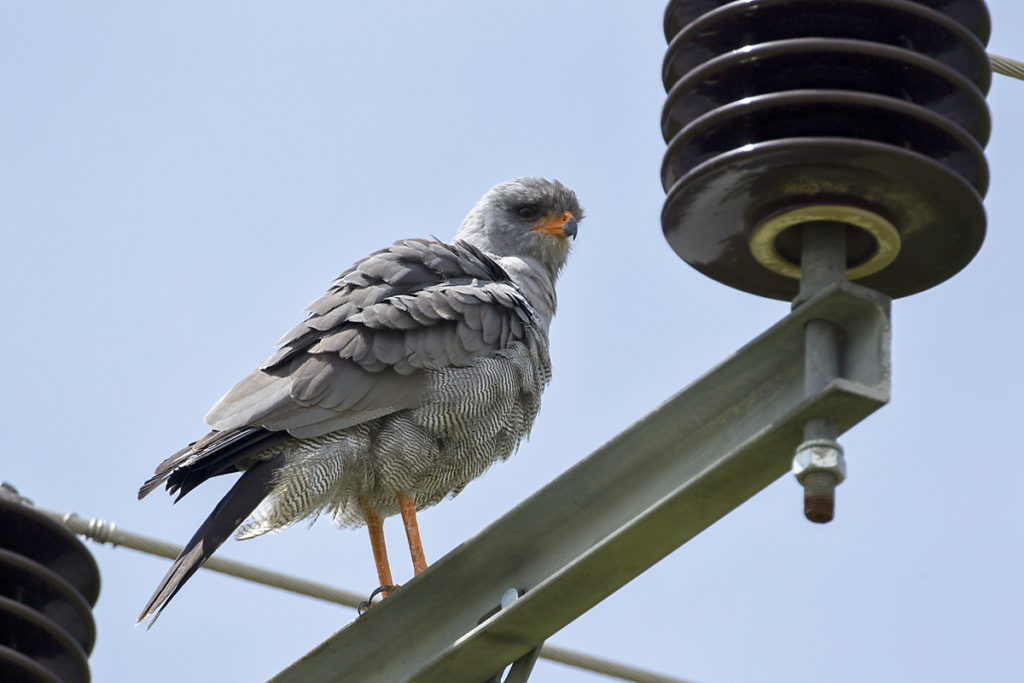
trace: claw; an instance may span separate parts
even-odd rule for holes
[[[360,616],[370,609],[374,605],[373,598],[379,594],[383,597],[381,599],[386,598],[390,593],[396,590],[400,586],[394,585],[382,585],[373,590],[368,599],[359,603],[357,607],[357,611]]]

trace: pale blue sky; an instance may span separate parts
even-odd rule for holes
[[[786,314],[787,304],[753,297],[708,280],[676,258],[660,234],[662,2],[533,1],[511,3],[7,2],[0,6],[0,192],[5,397],[0,476],[46,507],[114,520],[123,527],[183,543],[230,483],[211,481],[174,508],[162,494],[138,503],[135,490],[161,459],[205,432],[201,417],[218,397],[270,353],[274,341],[350,262],[400,237],[452,236],[466,210],[494,183],[526,173],[558,178],[575,188],[588,212],[560,286],[560,309],[551,333],[555,375],[531,441],[456,498],[420,516],[428,559],[437,559]],[[1024,470],[1019,444],[1024,234],[1021,229],[1024,83],[996,76],[991,93],[989,232],[983,251],[959,276],[932,290],[894,304],[893,402],[843,437],[851,476],[839,489],[837,520],[822,528],[802,519],[800,488],[788,475],[557,635],[551,642],[704,682],[1023,681],[1020,493]],[[132,623],[168,565],[163,559],[90,545],[104,573],[92,670],[96,681],[263,680],[351,620],[352,611],[208,573],[196,575],[149,633]],[[363,592],[378,585],[365,531],[338,531],[322,522],[242,544],[228,541],[221,554]],[[993,52],[1023,58],[1024,8],[1017,0],[993,0]],[[531,680],[541,683],[602,680],[542,661]],[[397,580],[410,576],[399,524],[388,523]]]

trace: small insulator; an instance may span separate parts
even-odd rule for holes
[[[983,150],[992,127],[984,97],[992,78],[985,45],[990,29],[989,15],[982,0],[736,0],[677,0],[669,4],[664,25],[670,42],[662,73],[668,95],[662,118],[662,131],[668,144],[661,175],[667,196],[661,220],[667,240],[682,258],[705,274],[731,286],[763,296],[791,300],[798,291],[801,231],[821,221],[847,224],[847,277],[897,298],[922,291],[951,277],[973,259],[985,235],[983,201],[989,176]]]
[[[91,610],[98,597],[100,582],[99,570],[92,556],[78,538],[58,521],[9,496],[4,496],[0,501],[0,681],[87,683],[90,679],[87,657],[95,644],[96,630]]]

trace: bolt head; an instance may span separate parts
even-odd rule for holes
[[[520,591],[516,588],[508,588],[503,594],[501,600],[501,609],[506,609],[512,605],[520,596]]]

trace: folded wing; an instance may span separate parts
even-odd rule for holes
[[[401,241],[366,258],[338,277],[327,293],[307,308],[308,317],[280,339],[278,351],[225,395],[205,417],[215,431],[166,460],[140,491],[140,498],[166,480],[169,489],[183,495],[209,477],[236,470],[237,464],[286,437],[313,438],[420,404],[431,372],[453,367],[464,367],[526,338],[535,321],[535,313],[505,271],[492,259],[469,244],[412,239]]]

